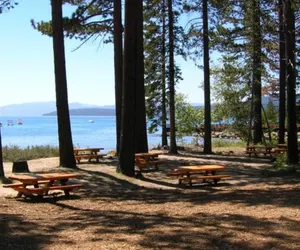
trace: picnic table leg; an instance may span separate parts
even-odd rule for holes
[[[68,198],[69,198],[70,194],[70,191],[68,190],[64,190],[65,197]]]
[[[17,198],[21,198],[23,194],[22,192],[18,191],[18,193],[16,197]]]
[[[221,179],[214,179],[214,184],[217,184],[220,180]]]
[[[191,174],[187,173],[187,177],[189,178],[189,182],[190,188],[192,185],[192,181],[190,177],[190,175]]]
[[[20,198],[24,195],[26,197],[34,197],[34,195],[29,193],[30,192],[25,193],[27,192],[18,191],[18,193],[16,197],[16,198]],[[29,185],[27,184],[23,184],[23,188],[27,188],[25,187]]]
[[[66,185],[66,184],[68,180],[69,179],[62,179],[61,181],[60,179],[60,183],[62,186]],[[70,195],[70,190],[64,190],[65,197],[68,198]]]
[[[182,179],[180,178],[184,176],[183,175],[184,174],[179,175],[179,177],[178,181],[179,185],[182,184]]]
[[[35,189],[36,188],[39,188],[39,184],[37,183],[33,185]],[[38,194],[39,199],[40,198],[43,198],[43,194],[41,195],[42,194]],[[47,191],[47,193],[48,193],[48,192]]]
[[[18,192],[18,193],[16,197],[17,198],[21,198],[23,194],[25,197],[25,194],[23,192],[19,191]],[[26,188],[27,184],[23,184],[23,187]]]
[[[205,171],[204,176],[208,176],[209,175],[209,171]],[[206,182],[206,179],[203,179],[203,183]]]
[[[48,187],[53,186],[53,185],[55,181],[54,180],[50,180],[48,184],[46,186]],[[48,195],[49,194],[49,190],[45,192],[45,195]]]

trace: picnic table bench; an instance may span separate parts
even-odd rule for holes
[[[274,148],[274,152],[276,156],[280,154],[283,154],[287,152],[287,148],[285,148],[281,147],[281,149],[279,146],[278,148]]]
[[[272,157],[272,154],[275,152],[271,150],[275,147],[269,146],[265,146],[253,145],[249,145],[251,146],[247,146],[246,149],[245,153],[249,155],[250,158],[252,154],[257,157],[258,157],[259,154],[264,154],[262,155],[266,156],[268,155]]]
[[[34,173],[24,173],[22,174],[16,174],[8,176],[9,179],[19,181],[19,183],[15,183],[11,184],[3,185],[4,188],[11,188],[18,191],[17,197],[22,197],[23,194],[26,197],[32,197],[37,196],[42,197],[49,194],[49,191],[54,190],[60,190],[64,192],[65,196],[69,197],[70,191],[82,187],[82,184],[71,184],[67,183],[70,178],[74,178],[79,176],[78,174],[70,173],[48,173],[42,174]]]
[[[164,161],[159,159],[158,158],[160,154],[158,153],[136,153],[135,156],[135,166],[137,166],[138,167],[140,171],[144,168],[148,167],[149,166],[154,166],[158,171],[158,165],[159,165],[165,162]]]
[[[91,163],[91,160],[94,159],[95,159],[98,164],[99,162],[99,158],[102,158],[107,155],[105,154],[101,154],[100,151],[101,150],[105,149],[103,148],[75,148],[74,151],[74,155],[76,160],[78,164],[80,163],[81,159],[88,159],[88,162]]]
[[[203,182],[206,182],[206,180],[212,180],[216,184],[222,179],[226,178],[230,178],[230,176],[228,175],[220,175],[215,173],[218,171],[224,171],[225,167],[221,165],[198,165],[194,166],[181,166],[170,171],[168,175],[175,176],[178,178],[179,185],[185,182],[192,186],[193,182],[191,181],[196,180],[203,180]]]

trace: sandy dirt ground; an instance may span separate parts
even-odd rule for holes
[[[230,152],[210,156],[183,152],[179,155],[164,154],[159,157],[166,162],[157,170],[148,168],[139,179],[126,177],[116,173],[117,158],[105,159],[98,164],[79,164],[76,170],[58,168],[58,158],[50,158],[27,161],[31,172],[50,172],[71,171],[81,174],[76,181],[83,184],[83,188],[75,192],[67,199],[57,193],[39,200],[35,199],[15,198],[16,191],[0,186],[0,249],[151,249],[300,249],[300,181],[299,174],[281,174],[265,171],[271,164],[269,159],[248,158],[237,154],[238,150],[233,150],[234,155]],[[226,167],[225,174],[229,174],[232,178],[227,180],[223,180],[216,185],[199,182],[191,187],[180,186],[176,178],[167,175],[169,169],[182,165],[193,165],[196,164],[220,164]],[[12,163],[5,163],[5,172],[7,177],[11,173]]]

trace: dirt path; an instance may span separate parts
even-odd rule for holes
[[[67,200],[62,197],[51,197],[38,201],[12,198],[15,192],[0,187],[0,249],[169,249],[300,249],[300,215],[299,204],[300,183],[298,176],[270,177],[262,175],[262,170],[271,165],[269,160],[250,160],[244,157],[215,155],[207,156],[196,154],[186,154],[178,156],[162,155],[167,163],[158,171],[150,171],[143,173],[143,178],[137,179],[129,178],[116,173],[116,159],[107,159],[99,164],[81,164],[77,170],[82,176],[79,180],[85,187]],[[166,176],[167,169],[180,165],[203,164],[223,164],[227,169],[226,173],[233,177],[229,180],[223,181],[216,185],[199,184],[191,188],[179,187],[176,179]],[[59,171],[57,158],[50,158],[29,161],[29,167],[32,172],[45,171]],[[8,175],[12,164],[5,164],[5,170]]]

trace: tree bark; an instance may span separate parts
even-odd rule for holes
[[[168,145],[167,134],[166,123],[167,125],[167,112],[166,105],[167,107],[166,98],[166,45],[165,41],[166,37],[166,8],[165,10],[166,5],[165,0],[163,0],[162,3],[162,16],[163,14],[162,21],[162,119],[162,146],[164,146]]]
[[[261,102],[261,72],[262,68],[261,55],[261,35],[260,12],[260,4],[259,0],[252,0],[253,9],[252,11],[253,15],[252,20],[253,27],[252,25],[253,51],[253,64],[252,68],[253,72],[252,77],[252,81],[254,108],[254,119],[253,130],[254,128],[253,140],[254,144],[261,143],[262,141],[262,118],[261,107],[262,103]]]
[[[136,4],[137,11],[135,15],[136,19],[136,50],[136,64],[135,62],[136,70],[136,81],[135,85],[136,89],[136,114],[135,118],[136,120],[135,129],[136,127],[135,136],[135,152],[137,153],[148,152],[147,128],[146,123],[146,116],[145,97],[144,74],[144,49],[143,44],[144,46],[143,37],[143,1],[139,0]]]
[[[122,103],[122,88],[123,80],[122,82],[123,74],[123,51],[122,32],[123,34],[122,27],[122,9],[121,0],[114,0],[114,62],[115,84],[115,101],[116,123],[116,148],[117,154],[119,153],[121,128],[121,123]]]
[[[178,154],[177,149],[176,141],[175,114],[175,81],[174,76],[175,78],[174,57],[174,22],[172,0],[168,0],[168,12],[169,26],[168,24],[169,30],[169,98],[170,104],[169,102],[170,108],[170,150],[169,152],[173,154]]]
[[[279,124],[278,139],[278,143],[280,144],[284,144],[285,140],[285,129],[286,107],[286,72],[285,51],[285,37],[284,33],[283,12],[283,7],[282,0],[279,0],[278,4],[279,12],[278,10],[279,20],[279,48],[280,64],[279,95]]]
[[[135,121],[136,112],[135,108],[136,102],[135,98],[136,84],[137,79],[136,64],[137,47],[136,30],[137,27],[136,22],[137,20],[135,16],[138,10],[138,2],[142,0],[125,0],[125,27],[124,50],[124,64],[123,87],[123,107],[122,114],[121,137],[120,143],[119,162],[117,169],[117,171],[122,173],[128,176],[135,176],[134,165],[135,141]]]
[[[203,0],[203,49],[204,77],[204,90],[205,106],[205,110],[204,133],[205,131],[204,138],[204,153],[212,153],[211,134],[211,112],[210,91],[210,79],[209,58],[209,45],[208,24],[208,15],[207,0]]]
[[[52,10],[52,22],[53,40],[54,62],[55,77],[56,97],[57,114],[58,126],[59,148],[59,152],[60,166],[65,167],[72,168],[76,168],[76,163],[73,151],[73,146],[71,129],[69,112],[68,101],[67,85],[66,72],[65,61],[64,38],[63,31],[62,8],[62,0],[51,0]]]
[[[285,31],[286,57],[286,74],[287,96],[287,107],[288,129],[288,164],[298,164],[298,153],[297,134],[296,111],[296,75],[295,52],[295,17],[292,0],[283,0],[284,13]]]

